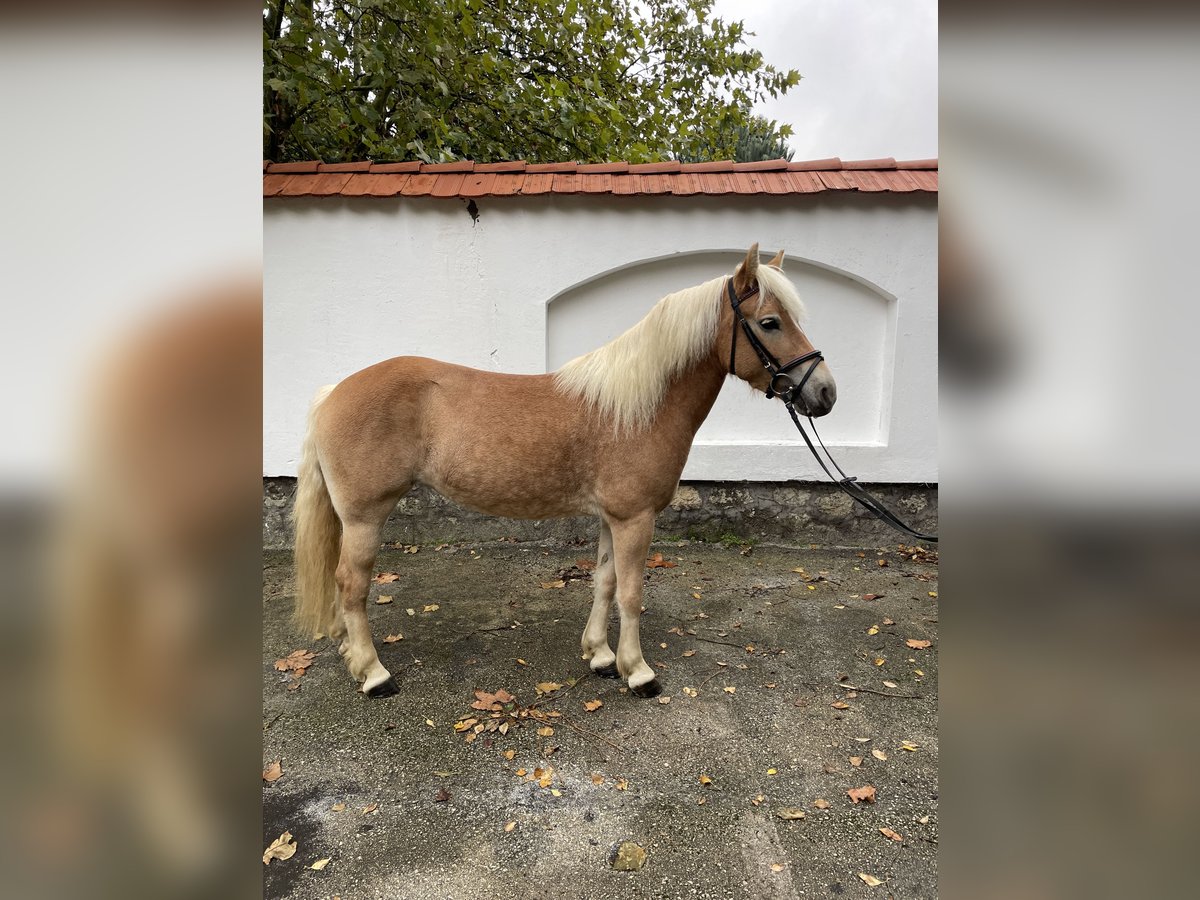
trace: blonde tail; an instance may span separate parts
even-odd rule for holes
[[[341,525],[334,508],[317,456],[314,433],[316,411],[335,386],[322,387],[314,398],[308,420],[308,429],[303,445],[294,509],[296,591],[294,620],[299,629],[309,634],[330,634],[335,626],[337,594],[335,575],[341,544]]]

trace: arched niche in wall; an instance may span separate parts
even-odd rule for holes
[[[826,443],[869,446],[886,444],[890,406],[895,336],[894,299],[880,289],[850,275],[813,261],[788,258],[783,267],[803,298],[809,314],[805,327],[814,345],[822,350],[838,384],[839,398],[834,411],[820,423]],[[706,250],[640,261],[592,276],[553,297],[547,304],[546,368],[551,372],[571,359],[609,341],[640,320],[659,298],[676,290],[704,282],[723,272],[732,272],[744,255],[744,250]],[[696,444],[751,445],[800,442],[799,437],[778,400],[770,401],[741,382],[727,381],[711,414],[697,436]]]

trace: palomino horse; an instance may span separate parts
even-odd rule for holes
[[[399,357],[373,365],[318,393],[310,414],[295,504],[298,625],[337,641],[351,673],[368,696],[394,695],[399,687],[379,659],[369,629],[366,602],[383,526],[398,500],[418,482],[461,504],[492,515],[534,519],[586,515],[599,516],[600,532],[592,610],[582,637],[583,656],[598,675],[623,676],[636,696],[657,696],[661,687],[642,654],[639,635],[644,568],[656,516],[672,499],[692,442],[730,372],[769,395],[772,381],[760,349],[777,359],[798,359],[815,353],[799,324],[804,310],[794,287],[781,272],[783,252],[761,267],[756,243],[732,276],[731,302],[725,276],[666,296],[639,323],[614,340],[547,375],[497,374],[418,357]],[[791,400],[803,413],[817,417],[830,411],[837,389],[825,363],[818,356]],[[607,638],[610,605],[615,595],[620,613],[619,643],[614,655]],[[756,348],[742,328],[754,330]]]

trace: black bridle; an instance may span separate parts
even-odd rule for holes
[[[934,543],[938,542],[938,536],[919,532],[907,525],[857,482],[857,478],[849,476],[838,466],[821,439],[811,416],[806,414],[811,429],[829,464],[824,461],[800,420],[795,408],[803,388],[816,368],[824,359],[822,352],[815,349],[782,365],[756,335],[741,309],[741,303],[758,292],[758,287],[752,285],[740,296],[736,292],[731,278],[727,282],[727,291],[734,316],[750,345],[771,377],[766,393],[768,399],[777,396],[784,401],[786,409],[809,449],[828,477],[845,493],[886,524],[917,539]],[[738,330],[735,326],[731,331],[730,374],[737,375],[735,366]],[[807,361],[808,366],[797,383],[789,374]],[[842,477],[837,477],[830,471],[829,465]]]

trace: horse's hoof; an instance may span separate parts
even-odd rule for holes
[[[601,677],[608,678],[615,678],[620,677],[615,662],[608,665],[598,668],[592,670],[593,673]]]
[[[653,698],[658,696],[662,691],[662,686],[656,676],[649,681],[639,686],[630,688],[631,692],[636,696],[643,698]]]
[[[367,696],[374,699],[393,696],[398,694],[400,690],[397,682],[394,677],[390,676],[385,680],[365,691]]]

